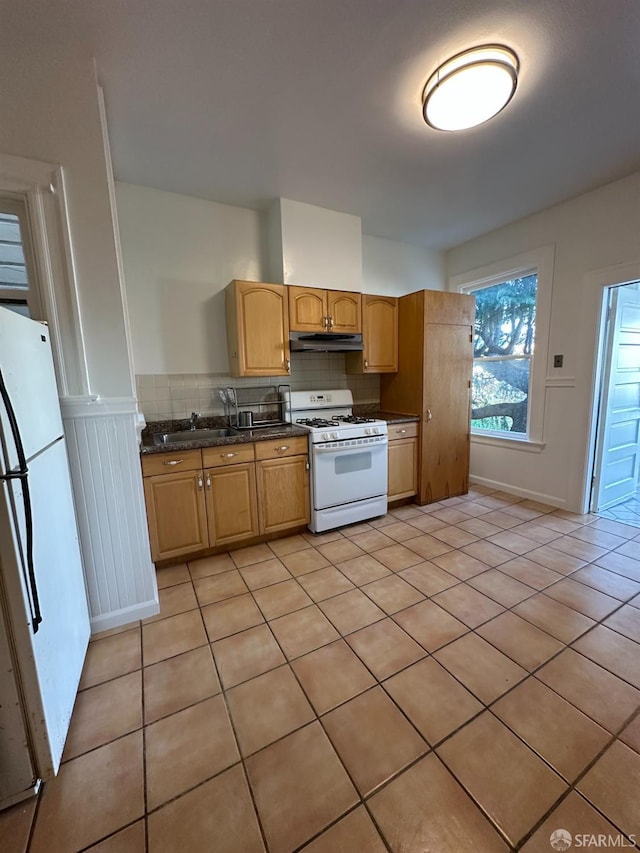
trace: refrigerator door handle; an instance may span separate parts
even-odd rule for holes
[[[0,368],[0,397],[4,405],[17,452],[19,467],[17,471],[9,472],[0,476],[0,481],[9,481],[13,479],[20,479],[22,483],[22,493],[23,497],[26,528],[26,547],[27,573],[24,580],[28,583],[30,595],[29,603],[32,629],[34,634],[37,632],[42,620],[33,561],[33,523],[31,503],[28,480],[28,468],[16,416]]]

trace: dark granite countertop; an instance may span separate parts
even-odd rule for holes
[[[153,444],[153,435],[159,433],[168,433],[188,429],[188,422],[181,421],[160,421],[148,423],[142,433],[142,443],[140,447],[140,453],[144,455],[169,452],[173,453],[179,450],[190,450],[211,447],[242,444],[275,439],[284,439],[300,436],[308,437],[308,431],[304,428],[291,425],[279,425],[248,430],[241,430],[236,434],[219,438],[209,439],[198,439],[191,441],[183,441],[158,445]],[[198,422],[198,426],[204,428],[221,428],[228,427],[225,418],[201,418]]]
[[[419,422],[420,418],[418,415],[403,413],[397,413],[378,410],[376,404],[363,404],[361,405],[354,405],[354,413],[365,417],[369,417],[387,421],[389,423],[396,423]]]

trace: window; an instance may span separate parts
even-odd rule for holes
[[[35,289],[33,285],[33,265],[31,259],[25,203],[16,199],[0,198],[0,305],[27,316],[33,316],[38,314],[35,304]]]
[[[471,424],[472,442],[479,444],[518,446],[525,451],[540,452],[544,448],[543,430],[548,344],[553,275],[554,247],[549,245],[449,278],[449,289],[471,294],[476,297],[476,321],[474,333],[474,358]]]
[[[533,272],[491,285],[467,289],[476,299],[476,317],[474,333],[474,355],[471,424],[473,428],[498,432],[510,432],[526,436],[528,432],[531,365],[535,345],[537,274]]]

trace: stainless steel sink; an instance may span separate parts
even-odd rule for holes
[[[218,428],[216,429],[205,429],[185,430],[171,433],[161,434],[155,434],[153,437],[153,443],[157,445],[180,442],[187,442],[199,440],[207,440],[234,436],[238,434],[235,430],[227,428]]]

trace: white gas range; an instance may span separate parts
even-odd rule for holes
[[[353,415],[353,398],[350,390],[339,389],[326,391],[296,391],[290,393],[287,416],[290,421],[308,430],[311,474],[311,520],[309,527],[314,532],[320,532],[385,514],[387,510],[387,421]]]

